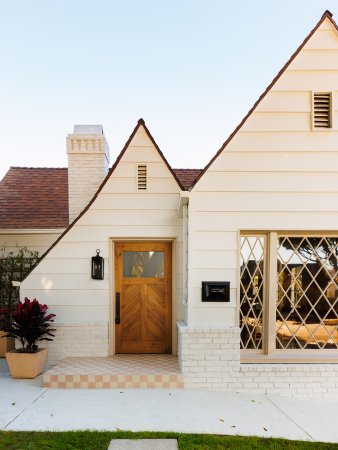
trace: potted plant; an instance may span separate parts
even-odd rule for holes
[[[3,309],[10,310],[18,305],[19,298],[19,283],[23,278],[29,269],[34,265],[38,258],[38,252],[31,250],[24,246],[16,245],[14,249],[9,251],[9,249],[4,246],[0,248],[0,310]],[[15,342],[13,338],[0,339],[0,357],[4,358],[7,351],[12,351],[15,347]],[[0,337],[5,336],[5,332],[0,328]]]
[[[12,337],[20,342],[22,347],[6,353],[6,357],[12,378],[34,378],[38,375],[43,372],[45,362],[47,357],[48,349],[42,349],[38,348],[38,341],[52,341],[54,336],[55,329],[51,328],[51,324],[54,320],[55,314],[46,314],[48,308],[46,304],[41,304],[35,299],[32,301],[25,297],[24,303],[20,301],[15,309],[4,309],[0,310],[0,328],[6,333],[4,337]]]

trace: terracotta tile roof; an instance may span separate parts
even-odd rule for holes
[[[31,168],[11,167],[0,183],[0,229],[43,228],[63,228],[68,226],[68,171],[64,168]]]
[[[65,228],[69,225],[68,212],[68,168],[39,168],[11,167],[0,183],[0,229],[60,228]],[[201,171],[200,169],[173,169],[173,171],[185,190],[187,191]]]
[[[202,169],[173,169],[174,172],[185,190],[189,190],[190,186],[191,186],[202,171]]]

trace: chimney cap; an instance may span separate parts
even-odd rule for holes
[[[98,134],[102,135],[103,133],[103,126],[101,125],[74,125],[74,129],[73,134]]]

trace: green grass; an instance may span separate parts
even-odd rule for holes
[[[144,432],[135,433],[126,431],[110,432],[87,431],[71,432],[22,432],[0,431],[0,450],[107,450],[110,440],[115,439],[177,438],[179,450],[220,450],[229,449],[233,450],[248,449],[256,450],[267,449],[279,450],[302,449],[327,450],[338,449],[338,444],[321,443],[315,442],[292,441],[281,439],[276,439],[253,437],[229,436],[170,433]]]

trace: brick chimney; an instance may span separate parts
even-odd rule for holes
[[[73,133],[67,136],[68,172],[69,218],[70,224],[87,205],[98,189],[109,170],[109,148],[103,132],[103,127],[100,125],[75,125]]]

